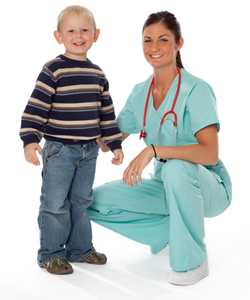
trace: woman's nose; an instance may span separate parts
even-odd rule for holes
[[[153,42],[151,46],[151,50],[157,52],[159,50],[159,46],[158,42]]]

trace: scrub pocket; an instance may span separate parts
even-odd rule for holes
[[[167,119],[163,122],[165,123],[161,126],[160,127],[158,135],[158,144],[164,146],[176,146],[177,140],[177,128],[174,124],[173,120],[169,119]]]
[[[232,198],[232,183],[230,177],[230,176],[222,161],[220,160],[219,160],[216,165],[211,166],[207,166],[207,168],[211,171],[212,171],[218,182],[220,182],[224,187],[227,194],[227,196],[229,203],[231,202]]]

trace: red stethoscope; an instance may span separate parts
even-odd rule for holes
[[[181,83],[181,73],[179,68],[177,68],[178,76],[178,82],[176,91],[172,105],[171,109],[163,114],[160,124],[162,126],[164,122],[166,117],[171,114],[172,114],[174,118],[174,122],[173,124],[176,128],[177,124],[177,115],[174,110],[176,105],[177,99],[179,94]],[[154,84],[154,77],[151,81],[147,96],[144,108],[143,126],[143,130],[140,131],[140,138],[146,138],[147,132],[146,134],[145,127],[146,129],[146,124],[147,110],[151,92]]]

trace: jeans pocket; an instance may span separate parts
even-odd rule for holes
[[[86,158],[88,160],[96,160],[98,155],[99,150],[99,146],[96,142],[92,142],[88,145],[87,149]]]
[[[45,153],[46,159],[54,158],[55,157],[59,156],[60,153],[63,148],[63,144],[59,142],[47,141],[46,140]]]

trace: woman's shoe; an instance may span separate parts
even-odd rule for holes
[[[194,284],[206,277],[207,277],[209,272],[208,269],[208,263],[206,259],[200,266],[195,269],[183,272],[179,272],[171,271],[170,276],[169,274],[168,282],[175,285],[182,285],[180,286],[190,285]]]

